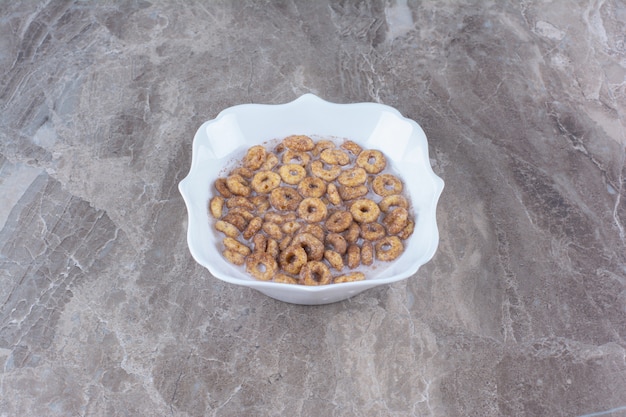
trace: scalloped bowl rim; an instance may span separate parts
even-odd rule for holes
[[[444,186],[444,181],[434,173],[430,164],[426,135],[416,122],[403,116],[393,107],[376,103],[362,103],[340,104],[328,102],[312,94],[305,94],[291,102],[283,104],[241,104],[224,109],[216,117],[200,125],[193,139],[191,167],[188,174],[179,184],[179,190],[186,204],[188,215],[187,241],[192,257],[215,277],[226,282],[255,289],[269,296],[283,301],[300,304],[323,304],[343,300],[375,286],[391,283],[405,279],[414,274],[434,256],[439,242],[439,234],[436,221],[436,207]],[[212,227],[207,210],[210,186],[219,173],[234,160],[240,158],[249,146],[285,137],[291,134],[307,134],[319,138],[324,137],[347,138],[365,146],[381,148],[395,166],[401,165],[406,170],[419,170],[419,181],[428,189],[418,205],[414,199],[414,193],[408,193],[417,214],[415,232],[407,242],[407,250],[396,262],[405,257],[412,256],[409,266],[399,270],[390,266],[370,271],[367,280],[321,286],[295,285],[256,280],[246,275],[242,268],[233,266],[224,259],[217,249],[218,233]],[[419,235],[421,240],[419,256],[409,253],[412,241]],[[404,147],[389,145],[390,134],[395,134]],[[268,123],[273,119],[282,121],[274,127]],[[211,247],[215,248],[218,256],[210,257]],[[405,172],[400,166],[399,170],[406,184]],[[228,141],[214,139],[228,137]],[[349,119],[352,123],[342,123]],[[426,236],[418,234],[427,232]]]

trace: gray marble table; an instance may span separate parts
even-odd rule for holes
[[[37,1],[0,2],[0,416],[626,416],[626,165],[626,5],[622,0],[577,1],[339,1],[136,1],[125,2]],[[291,305],[219,281],[192,260],[186,244],[186,209],[176,186],[189,170],[192,137],[200,124],[228,106],[244,103],[286,103],[308,92],[337,103],[371,101],[390,105],[421,124],[428,137],[433,168],[447,182],[437,214],[442,239],[436,257],[406,281],[370,290],[344,302],[316,307]]]

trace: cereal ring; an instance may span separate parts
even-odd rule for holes
[[[229,237],[225,237],[223,241],[224,246],[229,250],[239,253],[244,256],[248,256],[251,252],[250,248],[242,243],[233,238]]]
[[[223,197],[228,198],[232,196],[232,194],[228,188],[226,183],[226,179],[224,178],[219,178],[215,180],[214,185],[216,189]]]
[[[372,174],[376,174],[381,172],[386,166],[386,160],[384,156],[381,151],[375,150],[363,150],[358,156],[356,162],[357,165],[365,169],[368,173]]]
[[[338,182],[343,185],[353,187],[364,184],[367,179],[367,173],[363,168],[359,167],[354,167],[354,168],[343,171],[342,172],[337,179]]]
[[[393,235],[400,233],[407,225],[408,219],[408,211],[402,207],[398,207],[389,212],[384,218],[382,222],[386,229],[388,234]]]
[[[309,233],[318,239],[318,240],[322,241],[324,240],[325,232],[323,228],[320,225],[316,224],[307,224],[302,227],[301,233]]]
[[[336,147],[335,143],[329,140],[321,140],[316,143],[316,144],[312,152],[313,155],[317,157],[326,149],[333,149]]]
[[[323,285],[330,284],[332,277],[329,269],[327,265],[322,262],[318,261],[311,261],[304,265],[300,271],[300,280],[306,285]]]
[[[276,273],[278,267],[276,261],[270,254],[263,252],[256,252],[246,257],[246,271],[258,280],[267,281],[273,278]]]
[[[300,246],[290,246],[280,254],[279,259],[279,264],[282,269],[286,272],[290,274],[298,274],[303,266],[307,263],[307,254],[304,249]]]
[[[331,183],[327,185],[327,190],[326,194],[329,201],[331,203],[334,205],[338,206],[342,204],[342,200],[337,189],[336,185],[332,183]]]
[[[402,242],[397,236],[388,236],[375,243],[376,259],[383,261],[391,261],[399,257],[402,253],[404,249]]]
[[[296,190],[292,188],[286,187],[278,187],[270,192],[270,203],[276,210],[283,211],[295,211],[302,200],[302,198]]]
[[[250,200],[240,196],[236,196],[226,200],[226,206],[230,209],[238,207],[244,208],[250,211],[254,211],[256,207]]]
[[[402,181],[395,176],[390,174],[383,174],[374,178],[372,184],[372,188],[375,193],[381,196],[387,196],[401,193],[403,188]]]
[[[293,135],[288,137],[283,140],[284,145],[288,148],[297,151],[309,151],[313,149],[315,145],[313,141],[310,137],[303,135]]]
[[[326,250],[324,253],[324,259],[326,259],[330,265],[332,267],[339,271],[343,270],[344,264],[344,263],[341,255],[338,253],[334,251],[330,250]]]
[[[233,169],[230,174],[231,175],[239,175],[246,179],[248,179],[252,178],[254,174],[250,169],[243,167],[239,167],[234,169]]]
[[[248,186],[248,182],[240,175],[237,174],[229,176],[226,180],[226,184],[228,188],[233,194],[246,197],[250,195],[251,191],[250,187]]]
[[[262,227],[262,230],[270,237],[277,240],[281,240],[283,238],[283,234],[280,227],[277,224],[269,222],[265,222]]]
[[[314,223],[323,221],[327,215],[327,210],[326,206],[322,200],[318,198],[310,197],[302,200],[299,205],[297,210],[299,217],[309,223]]]
[[[336,252],[342,255],[346,252],[347,248],[347,244],[346,240],[342,235],[335,233],[329,233],[326,237],[326,244],[332,248]]]
[[[298,284],[299,282],[297,279],[285,274],[279,273],[277,273],[274,278],[273,281],[278,283],[291,284]]]
[[[265,253],[267,248],[267,242],[268,240],[266,236],[262,234],[258,234],[253,237],[254,250],[255,254],[257,252]]]
[[[327,168],[322,161],[316,160],[311,163],[311,170],[312,174],[328,182],[333,181],[341,174],[341,168],[336,165],[331,165]]]
[[[347,140],[340,146],[343,148],[347,150],[353,154],[353,155],[357,156],[362,152],[362,148],[356,143],[352,141],[348,140]]]
[[[254,218],[255,216],[249,211],[242,207],[236,207],[229,209],[229,214],[235,214],[239,215],[245,219],[247,223],[248,222]]]
[[[297,184],[304,179],[306,175],[306,171],[303,166],[296,164],[288,164],[280,167],[278,172],[283,181],[288,184],[293,185]]]
[[[269,171],[262,171],[255,174],[253,179],[251,183],[252,187],[257,193],[262,194],[266,194],[279,186],[281,181],[281,177],[279,174]]]
[[[223,257],[228,261],[233,264],[239,266],[243,265],[245,262],[245,256],[240,253],[237,252],[230,249],[225,249],[222,253]]]
[[[299,193],[304,197],[314,197],[318,198],[323,196],[326,191],[326,183],[321,179],[317,177],[305,177],[300,183],[297,188]]]
[[[297,164],[302,166],[306,166],[310,161],[310,157],[308,153],[295,151],[289,149],[283,154],[282,161],[283,164]]]
[[[352,223],[349,228],[347,232],[345,232],[345,238],[348,243],[356,243],[359,238],[360,232],[360,228],[358,224],[356,223]]]
[[[374,258],[374,247],[371,241],[364,241],[361,247],[361,261],[364,265],[368,266],[372,265]]]
[[[346,165],[350,162],[350,158],[348,154],[342,150],[336,149],[326,149],[320,153],[320,159],[324,162],[328,164],[335,165]]]
[[[360,252],[360,247],[355,244],[350,244],[347,250],[347,266],[351,269],[353,269],[359,266],[361,261]]]
[[[272,153],[268,153],[267,156],[266,160],[260,168],[261,169],[259,170],[270,171],[274,168],[279,164],[279,160],[277,156],[276,155]]]
[[[260,168],[265,161],[266,161],[267,153],[264,147],[260,145],[256,145],[248,149],[248,150],[242,161],[244,166],[245,167],[252,170],[256,170]]]
[[[391,207],[401,207],[407,209],[409,205],[408,201],[404,196],[397,194],[389,195],[384,197],[379,203],[379,208],[380,206],[381,211],[386,213]]]
[[[340,196],[343,200],[353,200],[365,196],[369,191],[367,186],[363,185],[352,187],[345,186],[341,185],[338,189]]]
[[[368,223],[373,222],[377,220],[380,213],[380,210],[378,206],[374,201],[367,199],[359,199],[352,204],[350,208],[350,212],[353,216],[354,220],[360,223]]]
[[[287,235],[291,235],[293,234],[301,228],[301,224],[295,221],[291,221],[283,224],[281,228],[283,232],[287,234]]]
[[[224,203],[224,198],[220,196],[216,196],[211,199],[209,204],[209,208],[211,215],[215,218],[220,218],[222,215]]]
[[[405,240],[409,238],[412,234],[414,230],[415,223],[411,220],[409,220],[406,226],[398,235],[401,239]]]
[[[346,211],[338,211],[329,216],[329,217],[326,221],[325,225],[328,230],[332,232],[339,233],[344,231],[348,229],[353,222],[353,218],[350,212]]]
[[[230,223],[220,220],[218,220],[215,224],[215,228],[219,231],[230,237],[235,238],[240,234],[239,230],[233,225]]]
[[[239,231],[244,231],[247,226],[247,222],[241,215],[234,213],[231,212],[220,219],[231,224],[235,226]]]
[[[364,240],[371,241],[375,241],[383,238],[386,234],[385,228],[381,224],[374,222],[364,223],[361,226],[361,236]]]
[[[263,220],[259,217],[255,217],[249,221],[248,225],[244,231],[243,234],[244,239],[248,240],[254,236],[261,228],[263,224]]]
[[[271,238],[267,240],[266,251],[269,254],[275,259],[278,257],[280,251],[278,242],[275,239]]]
[[[322,259],[324,252],[324,246],[322,242],[310,233],[302,233],[294,237],[290,246],[302,247],[305,251],[307,255],[307,259],[311,261],[312,260],[318,261]]]
[[[353,272],[351,273],[339,276],[334,279],[334,283],[343,283],[357,281],[363,280],[366,278],[365,277],[364,273],[360,272]]]

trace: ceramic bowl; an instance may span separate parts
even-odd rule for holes
[[[178,184],[188,211],[188,245],[193,258],[216,278],[234,284],[255,289],[268,296],[289,303],[315,305],[331,303],[346,299],[373,287],[391,283],[411,277],[419,268],[433,257],[438,246],[439,236],[436,220],[436,207],[444,185],[442,179],[435,175],[429,161],[427,139],[421,127],[414,121],[404,117],[392,107],[373,103],[336,104],[325,101],[312,94],[306,94],[291,102],[278,105],[252,104],[239,105],[223,110],[216,118],[201,125],[193,140],[192,160],[189,174]],[[243,155],[249,147],[281,139],[293,134],[303,134],[318,138],[350,139],[365,148],[381,150],[404,181],[415,217],[415,231],[405,243],[405,252],[393,262],[377,263],[377,267],[368,272],[364,281],[318,286],[295,285],[255,280],[246,273],[244,268],[230,264],[221,255],[223,235],[214,230],[207,209],[214,180]]]

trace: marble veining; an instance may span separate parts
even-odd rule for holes
[[[334,1],[166,2],[137,0],[120,2],[40,1],[0,2],[0,416],[279,416],[626,416],[626,37],[626,4],[620,0],[529,1],[436,1],[392,0]],[[200,124],[236,103],[286,103],[307,92],[337,103],[372,101],[390,105],[421,124],[429,139],[431,164],[447,184],[437,210],[441,242],[436,257],[408,280],[366,292],[344,302],[319,307],[293,306],[217,280],[193,261],[186,246],[186,211],[176,186],[189,170],[192,138]]]

